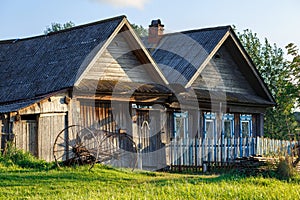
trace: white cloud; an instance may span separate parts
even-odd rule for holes
[[[143,9],[145,5],[149,0],[92,0],[97,2],[109,4],[115,7],[133,7],[139,9]]]

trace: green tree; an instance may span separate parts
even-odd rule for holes
[[[294,44],[286,45],[287,55],[284,52],[281,48],[278,48],[276,44],[271,45],[266,38],[263,43],[259,39],[256,33],[254,33],[250,30],[246,29],[242,33],[238,32],[237,34],[246,50],[252,59],[258,69],[276,101],[277,106],[267,109],[265,116],[265,125],[264,134],[269,137],[281,139],[288,139],[290,134],[295,134],[297,123],[293,114],[293,110],[298,100],[299,103],[299,71],[300,57],[297,48]],[[288,55],[294,58],[290,61],[286,59]]]
[[[139,35],[141,37],[146,37],[148,34],[148,30],[143,27],[144,26],[133,24],[131,24],[132,28],[134,29],[138,36]]]
[[[71,21],[67,22],[65,24],[55,23],[51,23],[51,24],[50,28],[49,25],[44,32],[44,34],[46,34],[62,30],[70,28],[75,26],[76,25],[72,22]]]

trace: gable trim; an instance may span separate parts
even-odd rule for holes
[[[123,19],[112,34],[111,35],[105,42],[102,46],[96,53],[91,61],[87,60],[83,61],[82,66],[87,66],[85,69],[76,81],[74,85],[74,86],[78,86],[79,84],[85,76],[93,66],[107,48],[112,41],[119,32],[125,23],[126,22],[126,18],[124,17]]]
[[[251,70],[254,75],[265,93],[270,101],[271,101],[275,106],[276,102],[273,96],[272,96],[270,91],[263,80],[263,79],[258,71],[255,66],[253,62],[245,50],[242,46],[242,45],[237,38],[237,36],[233,33],[235,32],[230,31],[230,36],[234,42],[236,46],[239,50],[243,57],[245,59]]]
[[[139,37],[135,32],[132,27],[126,19],[126,21],[125,23],[129,30],[131,34],[134,38],[143,52],[149,60],[158,74],[160,79],[162,80],[164,84],[168,85],[169,84],[166,78],[163,74],[161,70],[158,66],[157,64],[150,54],[148,50],[147,50]]]
[[[191,87],[191,86],[195,81],[198,77],[209,62],[215,54],[226,40],[230,34],[230,33],[228,30],[225,35],[223,37],[215,47],[205,60],[201,65],[194,75],[193,76],[188,82],[185,86],[185,88],[187,88]]]
[[[167,79],[164,77],[161,71],[146,48],[144,46],[134,31],[126,18],[124,17],[123,19],[115,30],[111,35],[105,42],[100,49],[95,52],[95,54],[91,61],[87,59],[82,64],[82,66],[87,66],[79,77],[76,81],[74,85],[75,87],[78,86],[85,76],[108,47],[116,36],[121,30],[125,25],[129,30],[132,36],[148,59],[154,68],[156,72],[159,76],[159,78],[162,82],[162,83],[167,85],[168,83]]]

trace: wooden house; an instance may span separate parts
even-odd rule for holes
[[[2,76],[0,86],[1,90],[0,105],[2,132],[1,142],[3,148],[6,141],[13,140],[17,147],[31,152],[35,156],[49,161],[53,160],[52,149],[55,138],[59,131],[70,125],[79,124],[87,127],[92,126],[112,132],[123,129],[130,133],[132,132],[132,120],[127,117],[129,105],[133,103],[137,106],[150,102],[163,102],[170,94],[164,85],[168,83],[148,52],[137,37],[125,17],[121,16],[41,36],[26,39],[2,41],[0,45],[0,68]],[[113,100],[118,108],[112,108],[111,104]],[[112,109],[116,110],[113,117]]]
[[[53,161],[52,149],[55,138],[59,131],[70,125],[76,124],[110,132],[126,131],[139,146],[139,167],[146,169],[159,169],[172,164],[170,158],[173,154],[170,143],[184,139],[259,136],[263,133],[263,114],[267,107],[273,106],[275,102],[258,72],[233,31],[229,26],[195,30],[163,35],[163,26],[159,20],[154,20],[149,29],[149,37],[143,42],[134,32],[125,16],[121,16],[36,37],[4,41],[0,41],[0,69],[2,76],[0,83],[1,92],[0,97],[0,122],[2,126],[1,149],[8,140],[14,141],[17,147],[29,151],[34,155],[48,161]]]
[[[182,86],[181,92],[176,92],[177,105],[174,98],[169,108],[172,112],[169,121],[173,121],[170,136],[170,143],[177,140],[181,141],[179,146],[187,146],[185,139],[190,140],[196,138],[200,138],[203,142],[208,140],[210,148],[224,145],[225,138],[241,138],[240,145],[243,138],[263,136],[264,118],[264,114],[267,107],[271,107],[275,105],[275,101],[259,73],[231,27],[227,26],[186,31],[168,34],[163,34],[163,26],[160,20],[153,20],[149,28],[149,37],[143,40],[168,81],[171,88]],[[190,157],[190,163],[198,165],[197,161],[200,157],[202,161],[208,158],[194,152],[187,155],[181,154],[180,158],[173,159],[171,163],[181,160],[182,165],[184,157]],[[221,150],[215,149],[215,161],[218,154],[222,154]],[[190,144],[196,149],[199,144]],[[235,156],[244,156],[243,151]],[[189,147],[185,151],[190,151]]]
[[[149,34],[154,33],[154,36],[149,37],[145,42],[150,50],[152,56],[159,66],[170,85],[180,85],[185,88],[186,96],[186,103],[195,100],[199,103],[196,106],[200,113],[192,117],[198,119],[193,123],[205,123],[195,127],[201,132],[200,136],[214,136],[222,133],[227,135],[244,136],[242,135],[255,136],[261,136],[263,133],[263,115],[266,108],[275,105],[275,101],[256,68],[231,27],[227,26],[187,31],[163,35],[161,32],[162,26],[160,20],[153,20],[149,27]],[[189,130],[194,133],[197,132],[191,128],[184,128]],[[156,34],[158,39],[154,40]],[[179,108],[181,112],[186,112]],[[199,117],[205,120],[199,120]]]

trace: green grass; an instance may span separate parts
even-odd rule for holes
[[[235,172],[209,175],[199,174],[182,174],[140,171],[137,170],[133,172],[130,170],[113,168],[96,164],[93,169],[89,171],[89,166],[59,168],[56,168],[54,163],[48,163],[42,160],[37,159],[31,155],[15,148],[11,145],[9,146],[4,156],[0,155],[0,199],[75,199],[166,199],[300,199],[300,177],[296,176],[290,176],[282,177],[289,168],[283,163],[280,166],[281,171],[276,172],[272,171],[271,176],[279,178],[246,177],[243,172]]]
[[[276,179],[259,177],[244,177],[235,174],[209,175],[194,174],[194,175],[136,171],[132,172],[125,169],[118,169],[97,165],[89,172],[88,166],[84,166],[76,168],[66,168],[58,169],[48,168],[42,169],[26,168],[22,168],[16,165],[5,166],[0,163],[0,199],[300,199],[300,178],[294,178],[288,181],[284,181]]]

